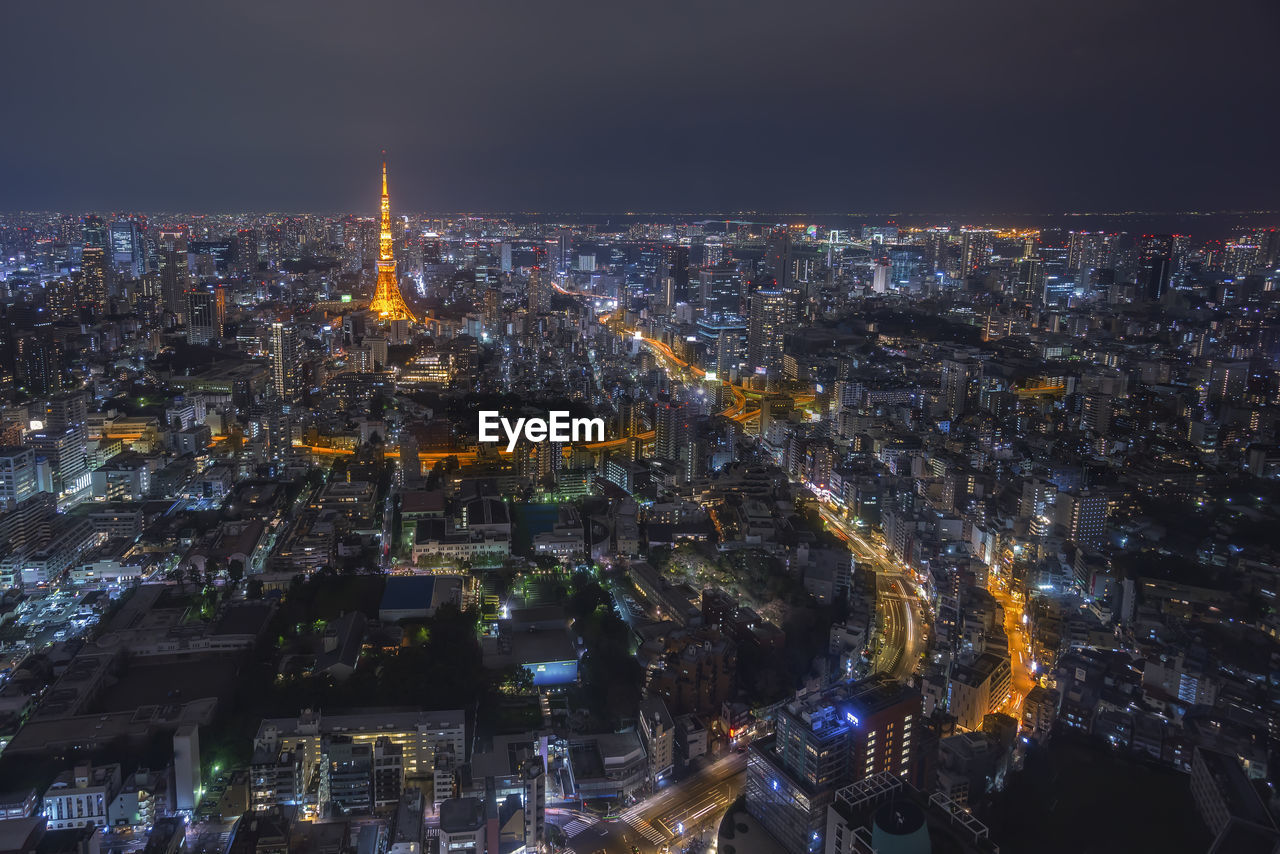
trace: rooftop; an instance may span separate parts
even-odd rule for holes
[[[485,817],[485,810],[483,801],[477,798],[452,798],[441,802],[439,809],[441,831],[445,833],[460,833],[478,830],[484,825]]]

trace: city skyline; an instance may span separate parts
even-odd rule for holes
[[[1028,3],[1024,0],[663,0],[453,0],[64,1],[2,6],[0,174],[0,854],[1133,854],[1280,854],[1280,81],[1272,57],[1280,16],[1277,0]]]
[[[114,854],[174,843],[204,854],[248,851],[284,834],[297,854],[328,849],[321,837],[399,838],[409,854],[433,835],[459,854],[704,854],[712,834],[726,851],[744,827],[786,854],[866,854],[868,833],[915,834],[968,854],[1076,854],[1098,835],[1093,826],[1065,824],[1100,785],[1140,794],[1094,809],[1122,852],[1159,837],[1162,849],[1197,854],[1252,833],[1280,845],[1280,827],[1253,786],[1266,777],[1280,701],[1265,676],[1280,628],[1274,603],[1280,435],[1279,217],[1174,216],[1167,231],[1155,216],[1063,217],[1058,228],[1021,216],[1009,227],[625,217],[432,217],[400,211],[398,169],[364,169],[368,202],[355,215],[0,214],[0,710],[0,793],[13,833],[100,842]],[[505,843],[479,840],[484,815],[506,813]],[[1176,820],[1131,822],[1126,812],[1178,804]],[[1058,762],[1107,769],[1058,783]]]

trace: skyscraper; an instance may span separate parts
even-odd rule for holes
[[[53,396],[46,401],[43,418],[32,424],[33,434],[29,439],[38,457],[43,457],[48,463],[54,478],[54,487],[60,507],[72,506],[80,501],[88,492],[90,485],[87,442],[87,401],[84,391],[73,391]]]
[[[189,274],[187,256],[187,241],[184,229],[169,229],[160,231],[158,242],[158,268],[160,284],[160,298],[166,310],[176,316],[181,324],[185,319],[188,307],[185,295],[189,285]]]
[[[688,447],[691,436],[690,409],[686,403],[668,400],[660,400],[655,406],[655,452],[658,458],[686,462],[689,458]]]
[[[0,509],[11,509],[37,493],[35,453],[28,447],[2,447],[0,451]]]
[[[98,248],[105,250],[108,245],[108,233],[107,226],[101,218],[95,215],[91,215],[84,218],[83,229],[83,246]]]
[[[145,270],[141,231],[137,222],[133,220],[120,220],[110,224],[109,230],[112,265],[130,278],[140,278]]]
[[[556,276],[562,274],[568,269],[570,257],[572,232],[563,229],[556,232],[547,240],[547,263],[549,275]]]
[[[697,320],[698,338],[706,345],[707,358],[703,365],[710,375],[713,371],[716,378],[722,381],[735,381],[745,352],[747,325],[743,320],[735,315],[717,316]]]
[[[272,324],[271,345],[270,349],[273,384],[277,396],[285,400],[293,400],[299,396],[301,389],[301,374],[299,362],[300,352],[300,343],[297,330],[289,323],[277,321]]]
[[[546,312],[550,304],[549,283],[544,280],[544,273],[540,268],[534,267],[529,274],[527,285],[528,308],[531,313],[537,314]]]
[[[61,387],[62,373],[62,356],[60,347],[47,332],[40,330],[23,330],[15,334],[12,340],[14,363],[14,381],[19,389],[29,395],[41,395],[56,391]]]
[[[1138,277],[1137,284],[1148,301],[1159,301],[1168,288],[1173,268],[1173,237],[1169,235],[1144,235],[1139,242]]]
[[[259,262],[257,233],[251,229],[242,229],[237,232],[236,239],[236,266],[242,274],[249,274],[256,271]]]
[[[96,317],[107,314],[108,295],[107,290],[107,269],[106,250],[99,247],[86,246],[83,252],[81,273],[82,279],[82,303],[81,308]]]
[[[788,294],[781,290],[760,290],[751,295],[748,340],[748,368],[771,379],[778,376],[782,370],[783,328],[791,322],[793,304]]]
[[[789,228],[783,227],[776,230],[768,240],[764,261],[765,265],[773,275],[776,281],[776,289],[783,292],[790,292],[792,285],[792,238]]]
[[[417,321],[407,306],[400,291],[394,249],[386,166],[384,160],[382,171],[382,191],[380,213],[379,257],[375,290],[369,309],[385,321],[402,320]]]
[[[221,286],[213,288],[204,287],[188,291],[186,295],[187,307],[187,343],[198,344],[208,344],[222,337],[225,318],[225,291]]]
[[[736,267],[731,264],[726,264],[699,271],[704,316],[712,317],[726,315],[739,315],[742,310],[742,297],[741,276]]]
[[[883,294],[887,292],[888,284],[891,279],[892,265],[887,259],[883,259],[875,263],[873,270],[872,285],[872,291],[877,294]]]
[[[961,239],[960,278],[966,277],[988,266],[993,253],[995,232],[982,228],[981,230],[966,230],[962,232]]]
[[[689,289],[690,277],[690,254],[689,247],[677,244],[672,244],[663,247],[663,265],[667,274],[672,280],[672,288],[673,302],[687,302],[690,297]]]
[[[1027,257],[1018,261],[1016,269],[1015,290],[1015,296],[1020,299],[1033,302],[1043,297],[1043,289],[1044,277],[1042,261],[1039,257]]]

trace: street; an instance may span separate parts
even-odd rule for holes
[[[1003,579],[994,577],[987,587],[1003,608],[1012,675],[1012,690],[1003,711],[1021,720],[1022,704],[1027,694],[1036,683],[1036,677],[1031,656],[1030,641],[1023,624],[1024,614],[1021,598],[1015,599],[1003,583]]]
[[[914,673],[926,648],[926,618],[913,581],[905,568],[894,564],[884,549],[867,541],[824,502],[819,505],[820,516],[831,531],[848,545],[860,565],[871,567],[877,574],[877,606],[884,615],[884,643],[873,664],[874,671],[888,673],[895,678],[905,680]]]
[[[740,795],[745,784],[747,755],[735,752],[721,758],[687,778],[666,787],[622,812],[619,820],[598,822],[585,826],[578,819],[564,825],[570,846],[576,854],[594,854],[602,850],[608,854],[630,854],[633,846],[644,852],[656,851],[676,840],[689,840],[708,830],[712,833],[729,805]]]
[[[878,576],[878,604],[883,608],[885,617],[885,643],[874,664],[874,669],[878,672],[887,673],[900,680],[905,680],[911,676],[918,664],[923,651],[924,641],[923,633],[918,628],[920,606],[914,595],[908,593],[902,578],[882,574]]]

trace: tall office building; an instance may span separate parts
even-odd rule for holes
[[[291,323],[276,321],[272,325],[270,350],[273,386],[277,396],[285,400],[295,400],[301,393],[301,367],[299,363],[301,351],[299,334]]]
[[[895,245],[888,248],[888,260],[890,264],[890,279],[897,288],[914,290],[921,287],[929,273],[926,266],[926,253],[923,247],[908,245],[901,246]]]
[[[205,287],[188,291],[186,295],[187,307],[187,343],[207,345],[222,338],[225,319],[225,289],[219,286],[211,288]]]
[[[183,229],[162,229],[159,233],[157,258],[160,289],[160,299],[166,310],[176,316],[180,324],[185,321],[188,307],[186,297],[190,282],[187,255],[187,240]]]
[[[1033,302],[1043,298],[1044,277],[1042,259],[1038,257],[1026,257],[1017,262],[1015,277],[1015,295],[1018,299]]]
[[[105,222],[99,217],[95,215],[88,215],[83,222],[83,246],[106,250],[108,246],[108,230]]]
[[[656,306],[662,309],[662,314],[670,315],[678,300],[676,295],[674,278],[669,273],[664,263],[660,264],[657,272],[654,277],[656,301]]]
[[[792,275],[792,262],[793,242],[789,228],[782,227],[775,230],[767,242],[764,263],[767,268],[774,276],[776,283],[776,290],[789,293],[793,288]]]
[[[177,729],[173,737],[174,773],[175,790],[173,794],[172,807],[180,810],[194,810],[198,804],[202,789],[201,757],[198,724],[184,724]]]
[[[912,732],[921,710],[921,692],[882,674],[851,684],[840,684],[791,703],[776,712],[774,735],[753,741],[749,749],[746,795],[748,811],[791,853],[823,851],[827,811],[837,789],[883,772],[906,778],[914,755]]]
[[[1138,253],[1138,285],[1145,298],[1150,301],[1159,301],[1169,287],[1173,266],[1173,237],[1169,235],[1145,235],[1139,240]]]
[[[82,432],[72,428],[58,429],[45,422],[42,429],[32,433],[28,440],[39,458],[43,458],[51,476],[51,489],[57,496],[60,507],[73,506],[86,496],[91,485],[88,464],[87,442]]]
[[[1073,278],[1064,272],[1046,272],[1043,278],[1041,299],[1042,305],[1052,307],[1068,307],[1075,289],[1075,284]]]
[[[719,381],[735,381],[746,352],[747,323],[736,315],[721,315],[697,320],[698,339],[706,346],[707,359],[703,365],[710,380],[712,372]]]
[[[742,315],[742,285],[741,274],[733,264],[724,264],[699,271],[700,293],[704,316],[710,317]]]
[[[792,321],[794,304],[787,293],[780,290],[760,290],[751,295],[750,302],[750,314],[748,336],[748,368],[771,379],[781,375],[783,355],[783,329]]]
[[[137,222],[133,220],[121,220],[111,223],[109,230],[111,258],[113,266],[129,278],[140,278],[145,271],[145,258],[141,231]]]
[[[37,493],[35,453],[28,447],[2,447],[0,451],[0,510],[9,510]]]
[[[690,253],[688,245],[670,244],[663,247],[662,268],[672,281],[671,287],[673,298],[672,305],[676,302],[687,302],[691,297],[689,288],[690,280]]]
[[[571,244],[572,233],[567,230],[558,230],[547,241],[547,258],[548,274],[554,277],[561,274],[568,270],[570,262]]]

